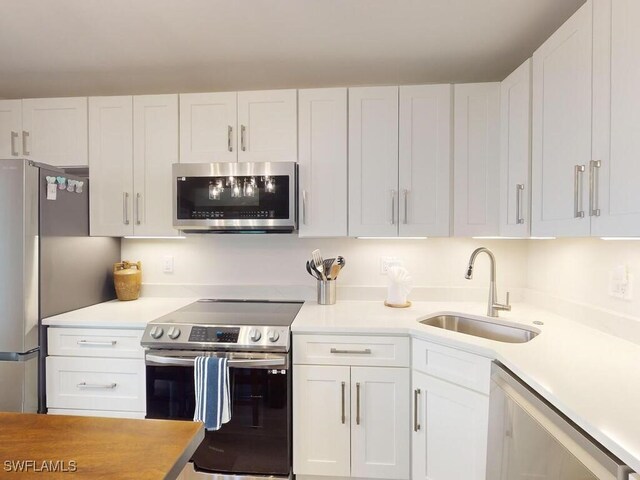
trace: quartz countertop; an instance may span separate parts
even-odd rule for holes
[[[97,328],[131,328],[144,329],[149,322],[174,311],[198,300],[198,298],[141,297],[133,301],[123,301],[113,300],[43,319],[43,325],[51,326]]]
[[[498,360],[634,470],[640,471],[640,346],[526,304],[514,304],[511,312],[500,312],[500,319],[540,331],[539,335],[527,343],[515,344],[498,342],[420,324],[419,320],[444,312],[453,312],[479,316],[486,316],[486,303],[464,302],[414,302],[410,308],[398,309],[385,307],[382,302],[360,301],[342,301],[332,305],[319,305],[314,302],[306,302],[297,316],[292,328],[294,334],[333,334],[408,335]],[[533,321],[541,321],[544,325],[535,325]]]

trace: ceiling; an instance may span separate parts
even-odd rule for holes
[[[54,0],[3,0],[0,18],[0,98],[16,98],[238,90],[351,85],[489,81],[501,80],[521,63],[582,4],[585,0]]]

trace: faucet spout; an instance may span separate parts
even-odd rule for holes
[[[498,310],[511,310],[511,306],[509,304],[509,294],[507,293],[507,304],[501,304],[497,302],[496,283],[496,262],[495,257],[491,251],[483,246],[473,251],[470,257],[469,262],[465,276],[465,278],[469,280],[473,278],[473,272],[475,261],[478,255],[485,252],[489,257],[490,261],[490,283],[488,305],[487,315],[491,317],[498,317]]]

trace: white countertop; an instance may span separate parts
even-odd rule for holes
[[[640,472],[640,346],[563,318],[552,313],[523,304],[514,304],[512,312],[500,312],[501,319],[539,329],[541,333],[528,343],[516,344],[498,342],[422,325],[417,320],[441,312],[458,312],[482,316],[486,315],[486,303],[414,302],[410,308],[398,309],[385,307],[382,302],[344,301],[330,306],[318,305],[314,302],[305,303],[293,324],[293,334],[345,334],[350,333],[400,335],[408,335],[461,349],[498,360],[633,469]],[[543,326],[533,325],[535,320],[544,322]]]
[[[175,298],[141,297],[137,300],[121,302],[117,300],[106,302],[43,319],[43,325],[53,326],[99,328],[135,328],[144,329],[148,322],[174,311],[198,300],[197,298]]]

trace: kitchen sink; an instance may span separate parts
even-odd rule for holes
[[[494,322],[488,319],[484,320],[449,314],[441,314],[418,321],[422,324],[474,336],[507,343],[524,343],[529,341],[539,334],[538,332],[519,326],[513,326]]]

